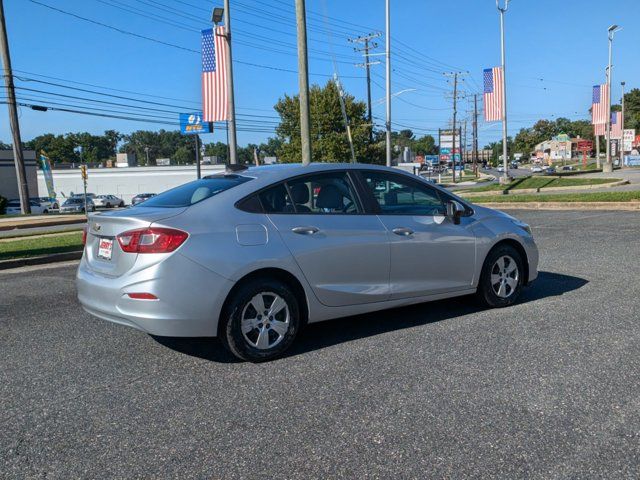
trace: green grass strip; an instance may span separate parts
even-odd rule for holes
[[[0,242],[0,260],[23,258],[58,253],[77,251],[81,251],[83,247],[82,242],[82,232],[73,232],[75,233],[50,236],[36,237],[17,240],[11,240]]]
[[[469,200],[476,203],[515,203],[538,202],[621,202],[640,201],[640,191],[623,191],[621,192],[606,192],[584,193],[550,194],[503,195],[475,197],[471,195],[464,196]]]

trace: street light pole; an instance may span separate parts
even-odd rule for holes
[[[608,107],[608,112],[606,126],[606,161],[603,167],[603,172],[613,172],[613,167],[611,155],[611,96],[612,74],[612,47],[614,35],[619,29],[617,25],[611,25],[608,30],[608,66],[607,73]]]
[[[236,130],[235,107],[233,71],[232,54],[231,27],[229,0],[224,0],[224,15],[225,31],[225,39],[227,43],[226,71],[228,96],[228,136],[230,159],[230,164],[237,164],[237,139]]]
[[[4,80],[7,93],[7,100],[12,138],[14,158],[18,187],[18,191],[21,208],[21,213],[26,214],[31,213],[30,207],[28,187],[23,155],[22,146],[14,87],[12,70],[4,12],[3,1],[0,0],[0,52],[2,59]]]
[[[310,165],[312,158],[312,153],[310,123],[309,84],[308,61],[307,39],[306,14],[305,0],[295,0],[296,9],[297,31],[298,67],[300,114],[302,161],[303,165]]]
[[[385,55],[386,63],[386,144],[386,166],[390,167],[392,163],[391,126],[391,57],[390,53],[391,49],[390,28],[390,0],[386,0],[385,12],[386,16],[386,39],[385,37],[386,49]]]
[[[503,157],[504,173],[500,180],[503,185],[509,182],[508,171],[508,159],[507,130],[507,113],[506,80],[506,66],[505,43],[505,24],[504,17],[509,5],[509,0],[505,0],[504,7],[500,7],[499,0],[496,0],[496,4],[497,8],[500,13],[501,41],[501,56],[502,78],[502,110],[503,132]]]
[[[624,169],[624,140],[625,118],[624,120],[625,112],[625,88],[626,82],[622,80],[621,84],[622,90],[622,96],[621,103],[622,107],[621,120],[621,128],[622,136],[620,144],[620,167]]]

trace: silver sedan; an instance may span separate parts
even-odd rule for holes
[[[90,215],[84,253],[77,274],[78,298],[84,308],[94,316],[160,336],[217,337],[238,358],[256,362],[271,359],[285,352],[305,324],[440,299],[475,294],[484,305],[501,308],[515,303],[524,285],[537,278],[538,252],[529,226],[504,213],[473,205],[418,177],[393,169],[368,165],[314,164],[309,166],[281,165],[234,169],[177,187],[130,209]]]

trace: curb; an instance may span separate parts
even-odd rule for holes
[[[604,211],[606,210],[617,211],[640,211],[640,202],[634,202],[510,202],[488,203],[474,202],[484,207],[500,210],[506,209],[513,210],[594,210]]]
[[[40,265],[81,259],[84,251],[72,251],[74,252],[69,252],[47,255],[17,259],[13,259],[0,261],[0,270],[6,270],[29,266]]]

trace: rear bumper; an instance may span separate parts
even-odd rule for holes
[[[159,263],[143,269],[132,268],[133,273],[114,278],[97,273],[91,270],[83,257],[78,269],[76,279],[78,300],[87,312],[101,319],[135,328],[152,335],[178,337],[212,337],[217,335],[217,327],[220,311],[233,282],[224,278],[176,253]],[[132,300],[127,293],[153,293],[159,300]]]

